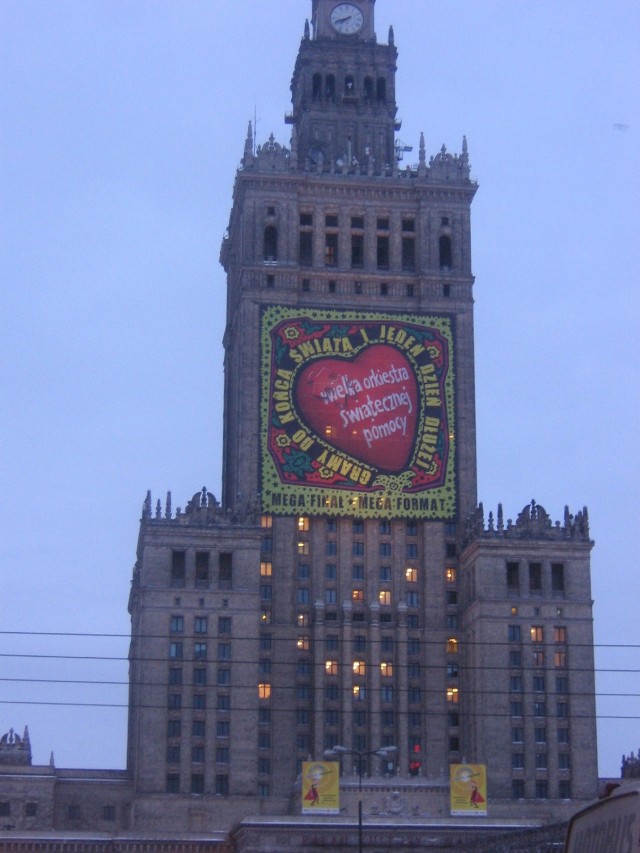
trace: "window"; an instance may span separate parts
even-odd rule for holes
[[[510,716],[515,717],[523,717],[523,706],[521,701],[511,701],[510,704]]]
[[[181,733],[181,721],[179,720],[169,719],[167,725],[167,736],[171,738],[174,737],[180,737]]]
[[[520,650],[509,650],[509,665],[512,667],[521,667],[522,663],[522,656]]]
[[[325,233],[325,266],[332,267],[336,267],[338,264],[338,234],[333,232]]]
[[[226,686],[230,685],[231,681],[231,670],[226,668],[218,668],[217,673],[217,686]]]
[[[452,268],[452,245],[450,236],[446,235],[442,235],[439,239],[439,265],[441,270],[446,271],[450,271]]]
[[[209,588],[209,552],[196,552],[195,579],[195,584],[196,588]]]
[[[232,553],[219,553],[219,589],[232,589]]]
[[[204,763],[205,751],[203,746],[193,746],[191,752],[191,759],[192,763]]]
[[[172,554],[171,577],[171,587],[185,587],[185,558],[186,556],[184,551],[173,551]]]
[[[558,785],[558,794],[559,798],[564,799],[571,799],[571,784],[570,780],[559,780]]]
[[[311,284],[309,279],[306,278],[302,280],[302,288],[303,292],[309,292],[310,290]]]
[[[556,714],[558,718],[562,718],[566,719],[569,715],[569,707],[567,702],[557,702],[556,707]]]
[[[536,743],[546,743],[546,729],[543,727],[536,727],[534,730],[534,739]]]
[[[446,693],[447,702],[455,704],[459,703],[459,689],[456,687],[448,687]]]
[[[545,780],[536,780],[535,787],[535,799],[548,799],[548,782]]]
[[[515,692],[521,692],[523,688],[523,682],[521,676],[515,676],[511,675],[510,678],[510,691]]]
[[[545,676],[534,676],[532,684],[534,692],[543,693],[545,690]]]
[[[351,267],[355,269],[361,269],[364,264],[364,236],[361,234],[351,234]]]
[[[378,269],[387,270],[389,269],[389,237],[386,235],[377,235],[377,252],[376,257]]]
[[[310,565],[307,563],[299,563],[297,567],[297,575],[298,579],[303,580],[307,580],[310,576]]]
[[[194,659],[199,660],[206,659],[207,655],[207,644],[203,642],[198,642],[194,644]],[[229,647],[230,650],[230,644]]]
[[[182,642],[171,642],[169,646],[169,658],[183,658],[183,646]]]
[[[558,727],[557,732],[557,739],[559,744],[568,744],[570,741],[569,733],[569,729],[562,727]]]
[[[30,817],[36,817],[38,809],[38,802],[26,802],[25,807],[25,817],[29,818]],[[114,811],[114,818],[115,816],[115,809]]]
[[[181,694],[177,694],[171,693],[168,697],[168,705],[169,709],[175,710],[179,710],[182,706],[182,698]]]
[[[325,687],[325,698],[327,702],[337,701],[339,697],[339,690],[337,684],[330,684]]]
[[[296,599],[298,604],[309,604],[310,600],[310,592],[308,588],[298,588],[296,592]]]
[[[412,607],[418,607],[418,593],[415,591],[406,591],[406,602],[407,606]]]
[[[538,701],[533,703],[533,712],[534,716],[539,717],[544,717],[546,714],[546,703]]]
[[[555,651],[554,654],[554,668],[566,668],[566,652],[562,651]]]
[[[271,660],[267,658],[260,658],[258,666],[258,672],[260,676],[269,676],[271,673]]]
[[[535,765],[536,769],[547,769],[547,757],[546,753],[536,753],[535,758]]]
[[[405,578],[407,582],[412,583],[417,583],[418,577],[418,572],[417,568],[411,567],[407,567],[405,570]]]
[[[532,626],[530,629],[530,635],[532,643],[540,643],[544,641],[544,630],[542,626]]]
[[[571,765],[570,764],[570,753],[559,753],[558,758],[558,768],[561,770],[569,770]]]
[[[556,693],[563,694],[568,693],[568,678],[565,676],[556,676]]]
[[[194,719],[192,722],[192,737],[205,737],[205,720],[198,720]]]
[[[453,654],[458,652],[458,640],[452,637],[447,640],[447,647],[446,649],[448,654]]]
[[[563,644],[567,642],[567,631],[565,626],[554,626],[554,643]]]
[[[261,634],[259,641],[259,646],[260,650],[265,651],[270,651],[272,647],[272,634]]]
[[[457,590],[446,590],[446,604],[449,606],[456,606],[458,602],[457,601]]]
[[[2,801],[0,804],[0,817],[7,817],[11,815],[11,803],[7,801]]]
[[[359,564],[352,565],[352,578],[355,580],[364,580],[364,566]]]
[[[410,655],[419,654],[420,650],[420,640],[416,638],[409,638],[407,642],[407,653]]]
[[[229,777],[225,774],[216,774],[215,779],[215,794],[222,796],[228,796],[229,792]]]
[[[380,605],[391,605],[391,590],[380,590],[378,597]]]
[[[389,685],[382,687],[380,692],[381,694],[381,701],[387,703],[393,702],[393,687]]]
[[[217,710],[222,711],[230,711],[230,697],[228,694],[224,694],[218,693],[217,698],[216,704]]]
[[[338,675],[338,661],[329,659],[325,661],[325,673],[328,675]]]
[[[545,663],[545,655],[544,651],[538,650],[533,652],[533,663],[534,667],[539,668],[544,667]]]
[[[216,763],[221,763],[225,764],[229,763],[229,747],[217,747],[216,750],[215,757]]]
[[[277,260],[278,254],[278,238],[277,227],[270,225],[264,229],[263,244],[263,257],[266,262],[273,262]]]
[[[511,739],[513,743],[523,743],[523,731],[524,731],[522,727],[515,727],[511,729]]]
[[[296,642],[296,647],[300,650],[308,650],[310,646],[310,639],[309,635],[298,635]]]
[[[418,547],[416,543],[407,543],[405,547],[405,552],[407,560],[416,560],[418,557]]]
[[[352,543],[352,552],[353,556],[364,556],[365,551],[365,547],[364,542],[357,541]]]
[[[166,775],[166,793],[178,793],[180,786],[180,778],[179,774],[175,773],[171,773]]]
[[[447,567],[445,570],[445,581],[448,583],[455,583],[457,578],[456,568],[451,567]]]
[[[508,638],[509,642],[519,642],[521,639],[521,629],[519,625],[508,625]]]
[[[337,568],[335,564],[325,564],[325,578],[328,580],[336,580],[337,574]]]
[[[264,536],[261,541],[261,551],[266,554],[271,554],[273,550],[273,538],[270,536]]]
[[[364,685],[357,684],[353,686],[352,692],[353,696],[353,701],[364,701],[366,697],[366,690]]]
[[[552,563],[551,566],[552,593],[556,596],[563,596],[565,589],[564,564],[560,563]]]
[[[194,685],[199,686],[205,686],[207,682],[206,675],[206,668],[196,667],[193,671],[193,681]]]
[[[414,271],[416,266],[415,241],[414,237],[410,237],[402,236],[402,270],[406,272]]]
[[[258,748],[262,750],[270,749],[271,745],[270,736],[269,732],[260,731],[258,735]]]
[[[354,675],[363,676],[366,674],[366,662],[362,660],[353,660],[353,671]]]
[[[227,720],[218,720],[216,724],[216,737],[229,737],[230,729],[230,722]]]
[[[309,660],[305,659],[299,659],[296,664],[296,675],[301,678],[306,678],[310,676],[311,666]]]
[[[524,769],[524,754],[519,752],[515,752],[517,753],[512,753],[511,759],[511,765],[513,769],[517,769],[519,770]]]
[[[194,633],[199,634],[207,634],[208,630],[208,620],[206,616],[196,616],[194,620]]]
[[[260,577],[272,577],[272,561],[260,561]]]
[[[523,779],[513,779],[512,782],[512,799],[524,799],[525,795],[525,787]]]
[[[392,552],[391,547],[391,543],[387,542],[381,542],[379,545],[379,557],[391,557]]]
[[[337,552],[337,543],[332,540],[325,543],[325,552],[326,556],[336,556]]]
[[[269,699],[271,695],[271,687],[270,683],[264,682],[258,683],[258,693],[259,699]]]
[[[170,616],[170,633],[184,633],[184,616]]]
[[[297,546],[297,551],[298,555],[302,555],[306,556],[310,554],[310,549],[309,542],[305,541],[298,541]]]
[[[337,710],[333,709],[325,710],[325,725],[329,727],[337,727],[339,723],[339,714]]]
[[[218,617],[218,633],[221,635],[231,635],[231,626],[232,624],[231,617]]]
[[[380,581],[385,583],[391,581],[392,574],[390,566],[380,566],[379,573]]]
[[[542,565],[539,563],[529,563],[529,589],[530,593],[540,595],[542,592]]]
[[[507,562],[506,567],[506,576],[508,593],[518,595],[520,591],[519,572],[519,564],[516,562]]]
[[[173,667],[169,669],[169,676],[168,681],[169,685],[178,685],[182,684],[182,669]]]
[[[199,710],[204,710],[206,707],[206,695],[197,693],[193,695],[193,708]]]
[[[325,591],[325,603],[328,604],[333,605],[337,603],[337,590],[334,588],[326,588]]]
[[[446,618],[445,623],[446,627],[450,629],[457,629],[459,625],[459,620],[457,614],[449,614]]]

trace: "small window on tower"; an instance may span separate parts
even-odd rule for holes
[[[387,87],[385,78],[382,77],[377,80],[376,92],[377,96],[377,101],[382,104],[386,103],[387,95]]]
[[[452,245],[450,236],[446,235],[442,235],[439,239],[439,265],[441,270],[446,271],[450,271],[452,268]]]
[[[269,225],[264,230],[264,258],[265,262],[276,262],[278,255],[278,240],[277,229],[275,226]]]

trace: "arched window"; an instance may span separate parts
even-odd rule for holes
[[[314,101],[320,100],[322,96],[322,75],[319,73],[314,73],[312,80],[312,96]]]
[[[263,256],[265,261],[276,261],[278,256],[278,244],[277,227],[270,225],[264,228],[264,233]]]
[[[335,79],[334,75],[326,75],[325,82],[325,96],[328,101],[335,101]]]
[[[364,82],[364,98],[366,102],[371,102],[374,97],[374,87],[373,78],[369,77],[365,77]]]
[[[345,86],[345,95],[353,95],[355,92],[355,84],[353,75],[347,75],[345,78],[344,88]]]
[[[387,96],[386,85],[386,78],[380,77],[377,81],[377,99],[378,103],[382,104],[386,103]]]
[[[441,270],[452,270],[452,245],[450,236],[446,235],[442,235],[439,239],[439,265]]]

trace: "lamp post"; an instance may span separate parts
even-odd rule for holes
[[[325,758],[338,757],[345,755],[351,755],[357,757],[358,777],[358,853],[362,853],[363,849],[363,826],[362,803],[362,778],[363,774],[362,765],[362,760],[365,756],[374,755],[384,758],[388,758],[390,754],[397,752],[397,746],[388,746],[380,748],[376,750],[360,750],[350,749],[341,745],[337,745],[332,748],[324,751]]]

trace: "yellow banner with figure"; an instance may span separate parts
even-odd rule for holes
[[[302,814],[339,814],[340,809],[339,802],[339,762],[303,762],[302,771]]]
[[[475,764],[452,764],[450,768],[450,810],[452,816],[487,816],[487,789],[486,766]]]

